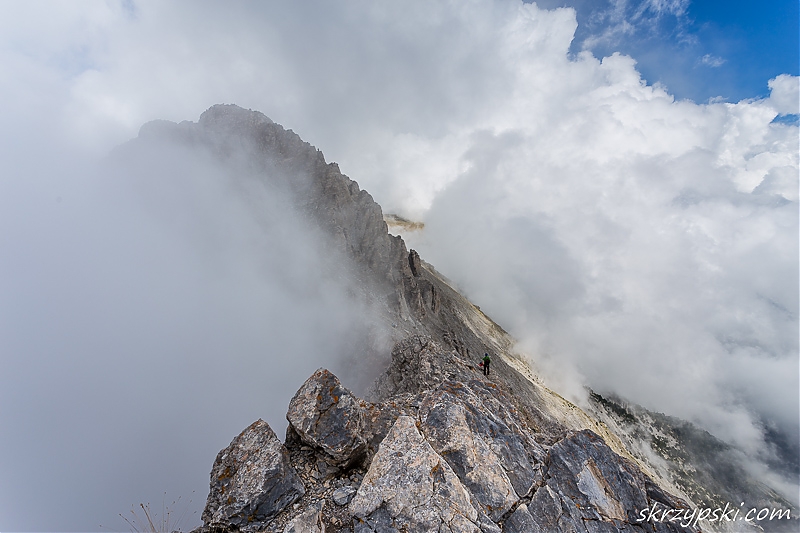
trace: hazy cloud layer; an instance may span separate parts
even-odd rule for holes
[[[93,529],[142,500],[197,490],[203,500],[213,455],[253,419],[264,416],[280,433],[285,400],[316,367],[328,342],[359,326],[359,309],[332,321],[346,291],[323,281],[310,287],[297,280],[327,278],[318,266],[313,234],[263,232],[291,216],[269,193],[233,195],[226,173],[172,159],[174,180],[114,180],[95,163],[150,119],[194,120],[213,103],[227,102],[260,110],[316,145],[388,210],[426,221],[426,233],[413,238],[421,253],[513,333],[548,378],[578,398],[581,383],[616,392],[653,409],[691,419],[756,455],[769,452],[760,444],[763,426],[774,426],[794,439],[798,423],[798,129],[779,120],[798,111],[798,78],[784,75],[769,81],[769,99],[703,105],[672,99],[668,88],[645,85],[631,57],[569,53],[577,21],[572,9],[544,10],[509,0],[470,2],[235,3],[169,2],[4,3],[0,9],[0,165],[0,341],[3,345],[0,450],[19,466],[0,481],[0,527],[7,529]],[[686,2],[649,2],[648,10],[679,15]],[[265,353],[307,353],[292,362]],[[239,378],[251,380],[246,387],[227,388]],[[319,336],[293,335],[311,326]],[[212,397],[201,383],[218,385]]]
[[[149,501],[160,516],[163,490],[170,500],[183,497],[175,512],[191,512],[182,528],[196,526],[207,494],[209,468],[217,452],[251,422],[261,417],[283,436],[287,403],[296,390],[319,366],[330,368],[352,386],[350,362],[381,341],[381,328],[357,296],[363,291],[349,280],[346,263],[324,244],[323,236],[293,210],[287,194],[241,169],[222,165],[203,150],[160,144],[118,153],[98,164],[59,159],[13,167],[15,181],[0,198],[3,260],[0,270],[0,320],[4,370],[0,379],[2,430],[0,444],[6,468],[0,485],[2,526],[12,530],[126,530],[117,513],[127,513],[133,504]]]

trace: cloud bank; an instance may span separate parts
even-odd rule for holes
[[[572,9],[547,10],[509,0],[458,2],[236,3],[147,1],[66,3],[25,3],[3,4],[0,19],[0,163],[0,245],[3,388],[1,450],[48,479],[46,484],[20,469],[0,483],[0,527],[8,529],[97,529],[140,500],[158,501],[162,490],[204,493],[213,455],[254,418],[280,418],[287,402],[272,399],[292,392],[317,365],[326,341],[358,325],[359,309],[332,324],[328,312],[339,305],[341,292],[335,285],[298,286],[293,271],[324,280],[315,259],[314,235],[263,234],[274,220],[226,189],[229,176],[179,160],[166,164],[175,180],[143,180],[150,188],[126,188],[96,170],[96,162],[150,119],[194,120],[213,103],[228,102],[259,110],[316,145],[389,211],[426,222],[426,229],[411,244],[520,340],[520,347],[561,390],[580,396],[582,384],[618,393],[647,407],[695,421],[756,457],[770,454],[762,439],[766,428],[798,441],[798,128],[785,118],[798,114],[798,78],[786,75],[769,80],[769,98],[706,104],[675,100],[667,87],[646,85],[630,56],[569,54],[577,23]],[[219,366],[194,364],[221,360],[230,366],[222,385],[247,377],[249,385],[213,398],[219,410],[200,415],[212,405],[200,383],[219,382]],[[291,334],[309,323],[325,333],[306,340]],[[300,365],[264,353],[309,353]],[[686,2],[650,2],[654,9],[678,11]],[[63,504],[45,513],[33,506],[44,497]],[[267,194],[252,197],[290,218]],[[273,252],[290,257],[286,273]],[[98,459],[92,469],[79,469],[86,457]]]
[[[0,378],[1,425],[0,448],[8,463],[0,486],[2,526],[15,530],[70,531],[127,529],[118,513],[128,514],[134,504],[149,502],[160,516],[162,501],[182,497],[172,516],[189,513],[181,528],[197,526],[208,488],[208,469],[217,452],[254,419],[263,418],[282,436],[288,401],[307,377],[324,365],[354,387],[362,376],[353,370],[353,359],[382,348],[381,327],[358,296],[362,291],[348,276],[348,265],[325,244],[322,234],[292,208],[291,197],[269,181],[228,163],[224,165],[205,151],[161,142],[118,151],[99,163],[60,159],[16,166],[14,190],[5,190],[0,201],[3,259],[0,269],[0,317],[4,372]]]

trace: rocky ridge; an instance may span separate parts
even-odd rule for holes
[[[635,464],[615,453],[595,432],[562,429],[557,436],[549,428],[537,428],[516,406],[509,393],[428,336],[414,336],[399,343],[393,351],[391,365],[381,377],[380,393],[374,403],[356,397],[329,371],[321,369],[308,378],[291,401],[287,414],[289,424],[285,445],[280,444],[263,421],[255,422],[219,454],[212,470],[211,489],[199,532],[213,531],[417,532],[488,532],[573,531],[692,532],[700,529],[679,524],[641,521],[638,511],[656,505],[673,509],[687,509],[690,504],[665,492]]]
[[[322,532],[459,531],[697,531],[696,527],[667,522],[638,521],[640,511],[651,506],[684,510],[694,505],[667,470],[656,468],[637,451],[612,417],[588,414],[543,385],[513,349],[514,342],[506,332],[459,293],[399,237],[390,235],[379,205],[312,146],[260,113],[222,104],[205,111],[197,123],[154,122],[143,126],[138,139],[121,149],[135,154],[137,143],[176,143],[199,147],[288,191],[297,209],[322,230],[333,250],[345,256],[392,333],[394,345],[390,362],[384,353],[360,354],[362,360],[374,359],[388,368],[378,376],[363,400],[345,388],[333,374],[321,368],[305,382],[289,404],[285,444],[264,421],[255,422],[219,454],[212,469],[210,491],[200,531],[317,531]],[[474,364],[485,351],[493,355],[491,380],[483,377]]]

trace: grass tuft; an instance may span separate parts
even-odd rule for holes
[[[150,507],[150,503],[141,503],[137,506],[133,506],[129,515],[118,514],[128,525],[132,533],[182,533],[181,523],[186,519],[189,507],[193,500],[189,500],[187,507],[179,514],[175,509],[180,506],[181,496],[167,505],[167,494],[165,491],[162,503],[162,507],[160,515]]]

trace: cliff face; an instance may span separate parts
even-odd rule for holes
[[[297,209],[322,231],[332,251],[345,257],[371,303],[391,330],[395,345],[387,369],[378,376],[363,399],[350,392],[328,370],[320,369],[303,384],[288,406],[285,444],[264,421],[256,421],[219,453],[213,467],[202,531],[379,532],[698,531],[697,527],[676,522],[640,520],[645,509],[689,509],[690,501],[667,470],[652,467],[644,454],[631,453],[632,443],[607,429],[614,420],[600,408],[591,416],[547,388],[513,352],[513,340],[397,237],[389,235],[380,207],[333,163],[327,163],[321,152],[260,113],[220,104],[203,113],[198,123],[155,122],[144,126],[137,139],[121,150],[135,152],[137,143],[178,142],[207,149],[218,159],[286,191]],[[492,355],[491,375],[486,377],[476,365],[485,351]]]

